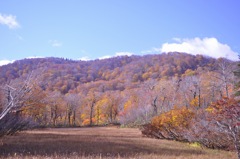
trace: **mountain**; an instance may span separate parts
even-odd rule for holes
[[[184,53],[173,52],[171,53],[165,53],[156,55],[134,56],[120,56],[102,60],[84,61],[77,61],[61,58],[53,58],[55,57],[46,58],[26,59],[15,61],[14,63],[6,65],[0,67],[0,83],[4,84],[14,79],[24,76],[26,77],[30,72],[41,72],[44,80],[45,85],[42,86],[43,89],[52,91],[57,90],[61,91],[61,93],[65,94],[69,92],[76,92],[78,87],[84,86],[93,87],[99,87],[104,84],[104,90],[123,90],[127,88],[135,88],[141,83],[148,80],[153,79],[159,80],[163,78],[169,78],[175,76],[181,77],[185,73],[190,70],[194,71],[199,70],[212,70],[216,69],[215,64],[217,60],[212,58],[201,56],[203,55],[196,55],[196,56]]]
[[[237,63],[223,58],[216,59],[199,55],[194,56],[186,53],[171,52],[156,55],[134,56],[122,56],[99,60],[85,61],[77,61],[66,59],[49,57],[51,58],[25,59],[0,67],[0,80],[2,89],[0,89],[0,111],[8,108],[7,105],[14,105],[16,116],[20,113],[22,117],[29,119],[43,126],[72,126],[95,125],[103,125],[111,123],[120,123],[126,125],[135,126],[147,123],[155,116],[173,109],[177,107],[195,107],[204,109],[211,103],[224,97],[229,97],[234,94],[234,78],[233,71]],[[34,82],[27,83],[30,76],[36,77]]]

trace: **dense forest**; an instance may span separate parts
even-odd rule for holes
[[[145,81],[152,80],[168,79],[171,77],[181,77],[184,75],[194,74],[201,71],[216,71],[217,69],[216,60],[211,58],[200,56],[202,55],[193,56],[188,54],[178,53],[167,53],[169,54],[138,56],[121,56],[109,59],[89,61],[74,61],[66,59],[56,58],[26,59],[17,61],[12,64],[0,67],[0,82],[3,84],[19,77],[26,77],[31,71],[38,72],[40,69],[45,71],[42,74],[45,83],[41,86],[43,90],[54,91],[59,91],[63,94],[71,93],[75,92],[79,93],[79,90],[83,89],[90,89],[90,87],[97,87],[104,86],[105,91],[113,90],[114,91],[118,90],[122,91],[126,89],[136,88]]]
[[[28,78],[32,74],[36,76],[34,80],[38,85],[37,91],[41,93],[45,100],[45,105],[34,109],[41,110],[38,115],[34,113],[32,117],[43,125],[65,125],[86,125],[91,124],[98,125],[115,122],[123,124],[141,124],[148,121],[152,116],[171,109],[175,106],[187,106],[191,105],[192,100],[199,96],[198,106],[206,107],[210,103],[224,96],[230,97],[233,92],[234,84],[233,70],[237,63],[224,59],[215,59],[198,55],[194,56],[189,54],[173,52],[165,54],[138,56],[121,56],[107,59],[90,61],[76,61],[60,58],[48,58],[26,59],[16,61],[12,64],[6,65],[0,67],[0,82],[3,88],[7,84],[11,85],[12,82],[15,85],[21,81]]]
[[[135,56],[120,56],[102,60],[82,61],[75,61],[67,59],[50,57],[49,58],[24,59],[0,67],[0,81],[1,85],[0,102],[1,118],[7,114],[13,114],[17,115],[22,127],[27,123],[35,126],[52,127],[58,127],[117,124],[124,126],[132,126],[136,127],[144,125],[143,129],[143,133],[147,136],[185,141],[197,141],[209,147],[228,148],[232,146],[227,143],[217,138],[212,139],[206,138],[200,130],[205,130],[210,137],[214,136],[207,127],[209,113],[213,113],[218,118],[219,106],[224,105],[236,105],[236,101],[232,99],[236,91],[235,87],[237,83],[234,74],[234,70],[237,70],[237,63],[223,58],[216,59],[200,55],[192,55],[184,53],[172,52],[155,55]],[[12,124],[13,120],[6,118],[3,122]],[[6,108],[8,106],[14,107],[11,111]],[[13,131],[17,131],[20,125],[17,125]],[[235,107],[232,114],[236,113]]]

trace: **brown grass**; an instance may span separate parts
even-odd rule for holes
[[[159,140],[142,137],[141,133],[138,129],[107,127],[95,127],[93,128],[62,128],[38,130],[22,132],[16,135],[4,137],[0,146],[0,158],[35,158],[33,159],[42,158],[82,158],[86,159],[97,158],[97,159],[104,158],[117,158],[121,159],[125,158],[142,159],[215,159],[237,159],[235,152],[230,152],[217,150],[203,149],[200,147],[194,147],[188,144],[173,141]]]

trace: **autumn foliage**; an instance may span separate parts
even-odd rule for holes
[[[195,56],[182,53],[173,52],[158,55],[132,56],[124,56],[101,60],[87,61],[76,61],[65,59],[55,58],[26,59],[17,61],[12,64],[0,67],[0,80],[1,84],[0,99],[0,109],[1,113],[5,109],[8,102],[8,92],[3,89],[7,86],[16,88],[22,85],[19,79],[26,79],[32,71],[39,75],[40,82],[35,85],[31,92],[26,92],[26,94],[32,93],[29,99],[24,99],[24,102],[19,104],[21,108],[18,114],[21,118],[26,119],[40,127],[69,127],[92,126],[100,126],[112,124],[120,124],[125,127],[142,127],[142,132],[147,136],[164,139],[193,142],[197,142],[208,147],[214,148],[231,149],[235,146],[238,146],[235,141],[239,141],[236,135],[239,130],[239,105],[237,100],[230,99],[234,94],[234,75],[232,70],[236,68],[236,63],[225,59],[215,59],[198,55]]]
[[[142,126],[142,133],[147,136],[152,137],[163,139],[177,140],[180,141],[197,142],[207,147],[214,148],[218,148],[228,150],[232,150],[235,148],[239,153],[240,139],[240,108],[239,101],[232,99],[224,98],[212,103],[209,107],[202,109],[193,109],[184,107],[180,108],[175,108],[158,116],[153,118],[150,124]]]
[[[181,108],[179,108],[175,107],[175,108],[169,111],[158,116],[153,118],[151,122],[151,125],[159,130],[159,136],[160,138],[164,138],[178,140],[182,140],[181,137],[180,132],[181,134],[182,129],[187,129],[189,128],[191,123],[191,119],[194,117],[194,113],[190,110],[185,107]]]

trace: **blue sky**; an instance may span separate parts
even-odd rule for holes
[[[56,0],[47,0],[43,1],[31,0],[10,0],[0,2],[0,61],[9,61],[32,57],[61,57],[73,59],[90,59],[105,58],[120,55],[132,55],[155,54],[163,52],[174,51],[180,51],[195,54],[202,54],[214,57],[224,56],[235,61],[240,50],[240,8],[240,0],[136,0]]]

